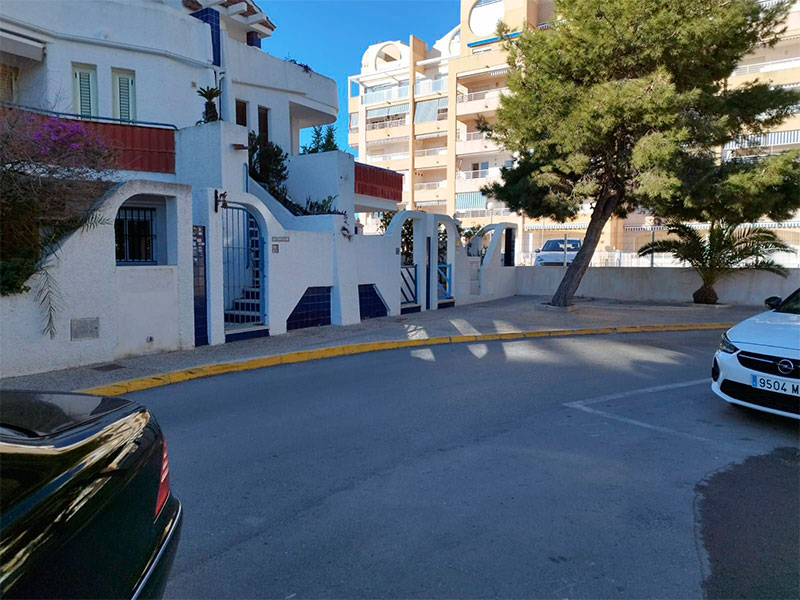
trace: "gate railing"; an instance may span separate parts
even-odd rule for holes
[[[438,296],[439,299],[447,299],[452,298],[452,269],[451,264],[439,264],[437,267],[437,274]]]
[[[401,267],[401,304],[418,304],[417,281],[417,264],[412,265],[406,265]]]

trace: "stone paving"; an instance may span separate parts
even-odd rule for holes
[[[632,325],[689,324],[736,322],[762,311],[762,307],[736,306],[722,308],[681,304],[656,304],[577,298],[578,308],[571,312],[561,313],[536,310],[536,304],[546,301],[546,297],[516,296],[511,298],[441,310],[367,320],[357,325],[320,327],[293,331],[283,335],[159,354],[121,359],[114,362],[18,377],[0,378],[0,388],[70,391],[197,366],[245,360],[297,351],[368,342],[419,339],[442,336],[503,333],[523,331],[615,327]]]

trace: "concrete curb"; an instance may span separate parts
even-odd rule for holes
[[[221,374],[252,370],[284,364],[288,364],[377,351],[448,344],[547,337],[559,337],[624,333],[663,332],[729,329],[734,323],[710,323],[620,326],[616,327],[529,331],[487,334],[463,335],[389,341],[370,342],[299,351],[247,360],[205,365],[83,389],[78,392],[109,396],[116,396],[128,393]]]

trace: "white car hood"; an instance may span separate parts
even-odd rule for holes
[[[563,261],[564,255],[564,251],[549,251],[545,252],[543,251],[536,254],[536,258],[541,258],[543,262],[550,262]],[[569,261],[574,259],[577,254],[577,251],[567,251],[567,260]]]
[[[800,315],[770,311],[766,311],[743,321],[728,330],[727,335],[730,341],[737,345],[742,344],[782,348],[800,351]]]

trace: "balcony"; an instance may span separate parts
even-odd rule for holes
[[[778,71],[790,69],[800,68],[800,58],[784,59],[738,66],[731,74],[731,77],[761,73]]]
[[[457,116],[482,113],[495,111],[499,107],[500,97],[509,90],[505,87],[465,94],[458,94],[457,99],[456,112]]]
[[[750,136],[746,138],[730,142],[725,145],[723,157],[727,160],[737,156],[751,158],[775,154],[794,147],[800,147],[800,129],[788,130],[771,132],[761,135]]]
[[[491,180],[499,178],[502,170],[498,167],[490,167],[492,168],[469,171],[459,171],[456,175],[456,193],[477,192]]]
[[[424,96],[442,92],[446,94],[448,87],[448,78],[444,77],[440,79],[429,80],[423,80],[416,84],[414,93],[416,97]]]
[[[414,205],[423,207],[427,206],[446,205],[449,192],[446,179],[441,181],[415,183],[414,188]]]
[[[407,152],[400,152],[398,153],[393,153],[373,155],[367,155],[367,159],[370,163],[381,162],[385,162],[397,160],[408,159],[410,154]]]
[[[388,89],[365,93],[361,97],[361,104],[365,106],[409,98],[409,86],[397,86]]]
[[[175,125],[132,121],[126,122],[116,119],[95,116],[87,117],[75,114],[41,110],[33,108],[4,104],[0,108],[0,114],[16,112],[24,113],[37,120],[44,121],[50,118],[61,120],[80,120],[86,128],[116,151],[117,155],[116,169],[156,173],[175,173]]]
[[[496,141],[488,138],[486,132],[476,131],[465,133],[459,136],[456,145],[456,152],[458,155],[475,154],[491,152],[497,152],[500,148]]]
[[[446,165],[448,148],[445,146],[418,150],[415,151],[415,167],[419,168],[444,167]]]

